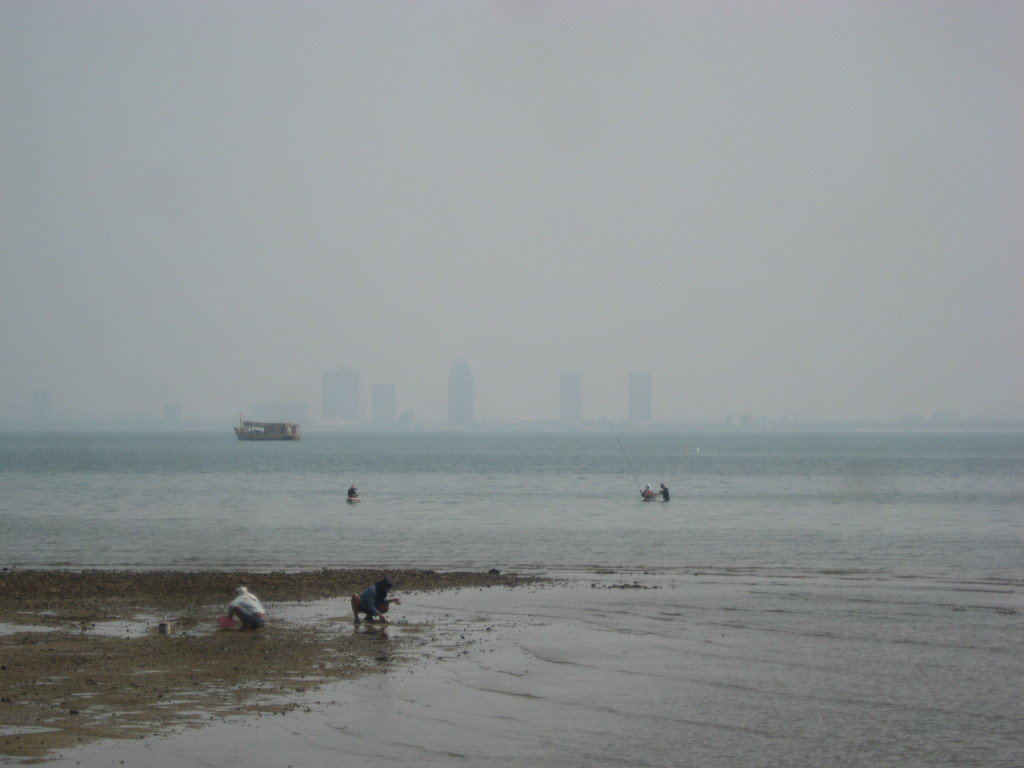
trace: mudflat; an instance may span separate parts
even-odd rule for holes
[[[420,626],[403,625],[400,632],[387,632],[380,624],[364,624],[354,632],[348,597],[387,575],[395,582],[395,595],[469,587],[520,586],[543,580],[515,574],[400,570],[323,569],[305,572],[62,571],[4,569],[0,573],[0,755],[41,763],[54,751],[101,738],[140,738],[168,728],[245,714],[276,713],[300,706],[281,694],[313,689],[331,680],[383,672],[413,644],[422,641]],[[216,620],[241,584],[259,596],[271,615],[267,626],[259,631],[220,630]],[[338,599],[328,618],[315,621],[275,619],[275,606]]]

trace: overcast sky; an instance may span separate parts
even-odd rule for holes
[[[951,410],[965,416],[1024,417],[1024,4],[1011,1],[597,2],[593,0],[473,2],[23,1],[0,2],[0,420],[30,415],[33,389],[50,390],[52,419],[92,416],[161,418],[166,403],[179,403],[185,418],[233,420],[253,402],[302,401],[319,416],[321,372],[348,364],[373,382],[394,382],[399,410],[414,409],[419,420],[445,419],[448,367],[465,357],[475,376],[478,419],[558,418],[559,371],[583,371],[585,419],[626,417],[629,372],[651,372],[655,419],[716,419],[739,413],[824,419],[886,419]]]

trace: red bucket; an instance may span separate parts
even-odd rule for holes
[[[229,629],[233,627],[234,623],[233,619],[229,616],[223,615],[218,618],[218,622],[221,629]]]

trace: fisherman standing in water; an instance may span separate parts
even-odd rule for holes
[[[654,499],[654,493],[650,484],[647,484],[644,488],[642,492],[642,497],[644,501],[648,501]]]
[[[669,490],[663,482],[660,486],[660,493],[662,497],[662,501],[667,502],[670,500],[670,495]]]

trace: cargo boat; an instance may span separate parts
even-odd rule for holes
[[[300,439],[300,425],[283,422],[257,422],[240,420],[239,426],[233,428],[238,440],[253,441],[264,441],[268,440],[283,441],[294,441]]]

